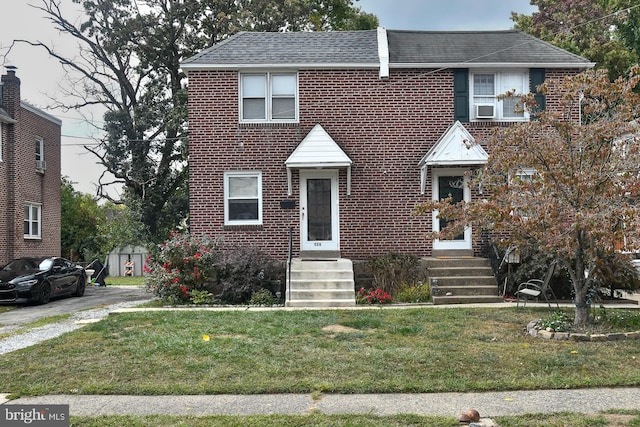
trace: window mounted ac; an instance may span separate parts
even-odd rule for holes
[[[495,104],[475,104],[475,117],[479,119],[491,119],[495,117]]]
[[[42,173],[46,170],[46,162],[43,160],[36,160],[36,171]]]

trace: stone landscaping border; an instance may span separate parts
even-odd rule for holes
[[[590,334],[582,333],[560,332],[550,331],[543,329],[539,326],[540,319],[529,322],[527,326],[527,333],[534,337],[539,337],[545,339],[565,340],[585,342],[601,342],[608,341],[631,340],[640,340],[640,331],[611,333],[603,334]]]

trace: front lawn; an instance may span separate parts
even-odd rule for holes
[[[253,427],[304,427],[308,426],[319,427],[410,427],[456,427],[462,425],[455,417],[421,416],[408,414],[389,416],[359,415],[336,415],[311,414],[307,415],[279,415],[186,417],[163,416],[117,416],[87,417],[71,417],[72,425],[79,427],[119,427],[123,426],[134,427],[211,427],[234,427],[238,426]],[[542,414],[535,414],[519,416],[500,416],[492,419],[500,426],[519,427],[568,427],[620,427],[627,426],[632,427],[640,425],[640,413],[634,410],[633,414],[615,413],[585,415],[576,413]]]
[[[275,393],[405,393],[624,386],[640,385],[640,346],[638,341],[578,342],[547,340],[526,335],[523,328],[530,320],[548,315],[547,309],[443,308],[429,308],[308,311],[193,311],[181,309],[170,311],[148,311],[113,315],[104,320],[36,346],[0,356],[2,391],[20,395],[63,394],[136,394],[140,395],[237,393],[244,394]]]
[[[108,276],[104,279],[107,286],[144,286],[146,278],[143,276]]]

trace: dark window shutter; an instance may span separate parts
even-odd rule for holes
[[[463,122],[469,122],[469,88],[468,69],[454,69],[454,119]]]
[[[537,92],[537,87],[542,84],[545,80],[545,69],[541,68],[531,68],[530,71],[530,92],[534,94],[534,99],[538,105],[538,109],[541,111],[546,109],[546,101],[545,96],[541,93]]]

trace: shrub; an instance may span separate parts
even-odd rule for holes
[[[258,290],[252,294],[249,304],[253,305],[262,306],[272,306],[277,303],[276,298],[270,290],[262,288]]]
[[[182,304],[186,303],[205,304],[216,302],[235,304],[249,302],[253,293],[263,288],[271,289],[284,276],[283,267],[255,248],[233,247],[226,247],[208,237],[197,238],[186,233],[172,233],[168,241],[158,246],[157,251],[148,257],[144,269],[147,276],[145,283],[146,287],[162,300],[171,304]]]
[[[216,279],[218,271],[218,261],[219,255],[214,241],[207,237],[198,238],[182,233],[171,233],[169,240],[158,246],[156,252],[148,256],[143,270],[147,276],[145,283],[147,289],[166,302],[177,304],[190,302],[190,292],[197,290],[205,290],[210,282]]]
[[[252,295],[260,289],[265,288],[270,290],[279,284],[284,277],[284,266],[255,248],[241,247],[224,247],[222,251],[220,263],[219,280],[214,292],[222,302],[231,304],[248,303]]]
[[[416,284],[402,284],[399,289],[396,295],[395,300],[396,302],[415,303],[420,303],[429,302],[431,299],[431,294],[429,285],[427,283],[419,282]]]
[[[595,287],[608,288],[609,292],[608,297],[614,298],[615,294],[614,290],[619,290],[634,291],[640,289],[640,277],[637,270],[627,255],[620,253],[616,253],[602,258],[598,261],[596,270],[594,273],[596,280]]]
[[[390,253],[382,256],[369,258],[366,263],[367,269],[373,274],[373,287],[381,289],[391,294],[396,294],[399,287],[404,283],[415,283],[423,279],[419,267],[419,259],[415,256],[407,254]]]
[[[361,304],[388,304],[393,302],[392,296],[383,290],[379,288],[375,289],[369,289],[361,288],[358,292],[356,296],[356,303]]]
[[[206,290],[200,290],[194,289],[189,292],[189,297],[192,304],[198,305],[211,304],[215,302],[215,298],[212,293]]]

